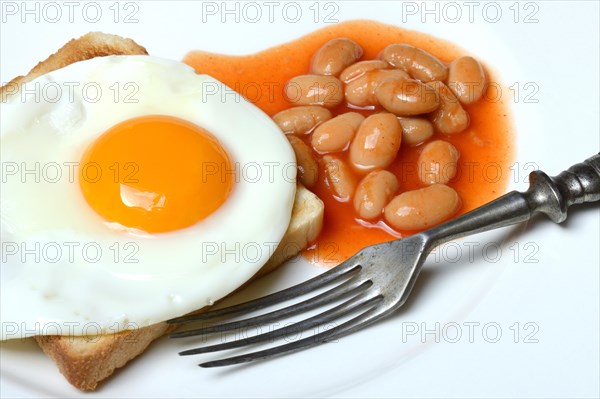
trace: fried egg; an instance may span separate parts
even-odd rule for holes
[[[28,82],[0,105],[2,179],[0,228],[2,249],[1,294],[2,339],[55,334],[91,335],[142,327],[176,317],[214,303],[246,282],[263,266],[277,246],[289,225],[295,190],[295,158],[288,141],[268,116],[222,83],[207,75],[198,75],[185,64],[148,56],[109,56],[75,63]]]

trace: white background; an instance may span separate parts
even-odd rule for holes
[[[362,332],[318,348],[251,366],[217,370],[198,369],[195,363],[217,357],[179,358],[176,351],[190,347],[164,338],[89,397],[301,397],[599,397],[600,211],[591,205],[570,211],[569,220],[560,227],[541,217],[525,226],[505,229],[461,241],[429,260],[408,304],[398,315]],[[22,2],[2,1],[0,52],[0,82],[24,73],[70,39],[95,30],[128,36],[145,46],[152,55],[181,60],[187,51],[196,49],[233,54],[251,53],[293,39],[338,20],[366,18],[419,30],[453,41],[497,69],[505,85],[522,88],[519,97],[512,90],[518,148],[511,188],[526,189],[526,176],[534,163],[551,175],[598,152],[600,146],[599,113],[599,5],[597,1],[465,2],[338,1],[334,2],[208,2],[174,1],[99,2],[90,6],[81,1],[67,7],[64,2],[25,2],[32,14],[25,13]],[[1,345],[1,397],[80,396],[32,342]],[[322,272],[317,267],[294,261],[255,287],[247,295],[260,294]],[[501,245],[501,254],[482,251],[486,241]],[[467,248],[476,244],[471,260]],[[457,330],[463,335],[455,343]],[[470,338],[468,325],[474,329]]]

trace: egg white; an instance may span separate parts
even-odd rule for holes
[[[3,165],[2,188],[0,193],[2,262],[0,314],[2,319],[1,340],[41,334],[85,335],[142,327],[190,312],[218,300],[243,284],[263,266],[285,233],[290,220],[295,190],[295,158],[288,141],[267,115],[212,77],[195,73],[192,68],[177,62],[146,56],[110,56],[79,62],[37,78],[0,105],[1,160]],[[216,212],[189,228],[167,233],[147,234],[106,223],[86,202],[80,190],[76,167],[74,179],[68,176],[72,163],[78,163],[85,149],[109,128],[127,119],[152,114],[169,115],[190,121],[208,130],[217,138],[229,154],[239,173],[232,194]],[[36,163],[49,174],[36,181],[35,174],[23,174],[24,168],[34,169]],[[57,181],[49,164],[61,166],[62,177]],[[53,89],[62,88],[62,95],[56,99]],[[63,254],[56,262],[58,247]]]

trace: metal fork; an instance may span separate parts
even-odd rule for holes
[[[182,351],[179,355],[191,355],[231,349],[264,342],[317,327],[334,323],[334,327],[310,337],[267,349],[200,364],[201,367],[215,367],[237,364],[294,352],[333,340],[363,328],[387,316],[402,306],[408,297],[427,256],[434,247],[457,238],[527,221],[538,212],[544,213],[555,223],[563,222],[567,216],[567,208],[572,205],[600,200],[600,152],[582,163],[575,165],[555,177],[550,177],[542,171],[534,171],[529,175],[530,185],[526,192],[513,191],[472,211],[429,230],[401,239],[367,247],[346,261],[322,274],[305,282],[267,296],[229,307],[196,315],[185,316],[169,320],[169,324],[182,324],[201,321],[206,323],[220,317],[257,311],[313,292],[327,286],[334,286],[321,293],[295,304],[257,316],[236,321],[173,333],[171,338],[177,338],[224,332],[273,322],[344,300],[340,304],[297,323],[248,338]],[[352,318],[339,324],[335,322],[348,317]]]

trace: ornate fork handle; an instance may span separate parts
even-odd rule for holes
[[[427,250],[450,240],[486,231],[527,221],[536,213],[540,212],[545,214],[556,223],[560,223],[567,219],[567,210],[571,205],[600,200],[600,153],[586,160],[571,167],[554,178],[541,171],[534,171],[529,175],[530,187],[526,192],[513,191],[487,204],[461,216],[425,232],[428,237],[428,243]]]

